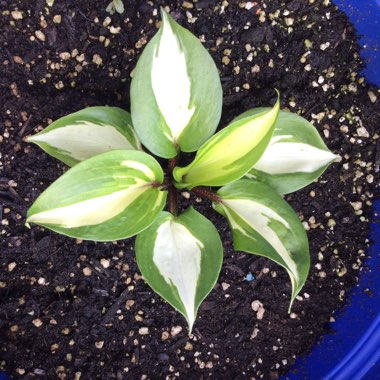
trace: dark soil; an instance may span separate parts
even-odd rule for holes
[[[0,367],[15,378],[60,379],[200,379],[210,377],[214,379],[274,379],[286,372],[297,356],[308,352],[346,298],[347,291],[356,283],[368,243],[368,219],[376,182],[375,161],[380,105],[378,89],[367,84],[360,74],[362,66],[355,31],[345,15],[323,0],[271,0],[253,2],[233,1],[125,1],[125,14],[106,14],[107,0],[56,0],[53,7],[46,6],[46,0],[0,0],[0,150],[0,248]],[[193,198],[196,208],[216,224],[224,241],[225,259],[218,284],[201,307],[193,335],[188,338],[184,319],[150,290],[139,274],[133,252],[133,239],[114,243],[77,242],[36,226],[29,230],[24,226],[26,211],[36,197],[67,168],[24,139],[61,116],[91,105],[115,105],[129,110],[130,75],[144,46],[157,30],[159,5],[167,5],[175,18],[204,42],[220,69],[225,98],[222,126],[243,111],[256,106],[268,106],[274,99],[273,87],[281,90],[282,106],[315,122],[330,149],[342,156],[342,161],[332,165],[319,181],[287,198],[299,214],[309,234],[312,262],[310,276],[290,315],[287,311],[290,295],[290,282],[285,271],[266,259],[234,252],[225,220],[211,211],[209,202]],[[252,310],[251,302],[260,300],[265,311],[262,319]],[[253,281],[245,280],[249,271],[255,277]],[[183,197],[183,209],[191,202]]]

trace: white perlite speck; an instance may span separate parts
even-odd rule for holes
[[[253,310],[253,311],[257,312],[262,304],[260,301],[256,300],[251,303],[251,307]]]
[[[375,103],[377,100],[377,96],[371,91],[369,91],[368,94],[369,98],[372,103]]]
[[[320,49],[323,51],[325,50],[330,46],[330,42],[325,42],[327,43],[324,43],[320,45]]]
[[[182,327],[180,326],[173,326],[171,329],[171,336],[175,336],[179,334],[182,331]]]
[[[14,10],[16,11],[12,11],[11,14],[12,18],[16,20],[20,20],[23,19],[23,15],[21,11],[20,11]]]
[[[149,330],[148,327],[141,327],[139,330],[139,334],[142,335],[147,335],[149,334]]]
[[[257,337],[259,330],[258,328],[254,328],[254,330],[253,330],[250,338],[253,339]]]
[[[265,313],[265,309],[260,301],[256,300],[251,303],[251,308],[256,312],[256,316],[259,320],[263,319],[264,313]]]
[[[369,138],[369,134],[366,128],[362,126],[362,127],[357,128],[357,132],[358,136],[363,137]]]

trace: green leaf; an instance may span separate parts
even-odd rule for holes
[[[160,190],[159,184],[163,183],[163,171],[155,159],[147,154],[139,151],[118,150],[101,154],[80,163],[69,170],[40,195],[28,211],[27,218],[27,223],[39,224],[59,233],[76,238],[99,241],[110,241],[127,238],[136,234],[150,225],[165,206],[166,192]]]
[[[52,156],[60,160],[69,166],[73,166],[79,162],[87,159],[98,154],[113,150],[123,149],[132,150],[140,150],[141,146],[137,136],[133,130],[131,118],[129,113],[119,108],[102,106],[97,106],[84,109],[61,118],[54,122],[42,131],[27,140],[38,145],[45,151]]]
[[[124,5],[122,0],[113,0],[114,6],[117,12],[121,14],[124,12]]]
[[[213,224],[203,216],[191,207],[186,212],[177,217],[163,211],[154,223],[147,229],[136,237],[136,256],[138,265],[145,280],[151,288],[167,301],[185,317],[191,332],[197,313],[200,304],[213,288],[218,278],[222,263],[223,255],[223,248],[217,231]]]
[[[106,12],[112,15],[114,14],[116,10],[115,5],[113,0],[108,4],[108,6],[106,8]]]
[[[264,152],[272,136],[280,105],[279,98],[274,107],[252,116],[249,116],[233,122],[215,135],[202,146],[197,153],[194,161],[184,168],[176,167],[173,174],[179,188],[191,188],[199,185],[220,186],[236,180],[240,178],[249,171],[258,160]]]
[[[215,132],[220,119],[222,103],[222,89],[217,69],[211,57],[198,39],[188,31],[176,23],[166,12],[162,11],[162,23],[159,31],[146,46],[140,58],[134,71],[131,87],[131,112],[134,126],[143,144],[152,152],[160,157],[169,158],[176,156],[179,149],[185,152],[193,152]]]
[[[263,155],[246,176],[249,178],[254,178],[269,185],[275,189],[281,194],[287,194],[302,188],[317,179],[338,156],[331,153],[325,144],[314,126],[301,116],[290,112],[280,111],[273,135],[269,144]],[[269,109],[265,108],[253,109],[239,116],[236,120],[254,115]]]
[[[122,0],[112,0],[108,5],[106,9],[106,12],[110,13],[111,15],[115,13],[116,10],[119,14],[122,14],[124,11],[124,5]]]
[[[286,269],[290,277],[292,285],[292,296],[289,311],[294,300],[306,281],[310,265],[308,241],[306,233],[297,215],[287,202],[271,188],[265,184],[252,180],[242,179],[219,189],[218,194],[222,199],[221,203],[215,203],[214,208],[228,219],[233,233],[234,247],[238,250],[266,257],[274,261]]]

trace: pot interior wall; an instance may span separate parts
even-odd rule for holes
[[[330,326],[334,333],[322,338],[320,342],[306,359],[299,360],[289,374],[283,379],[332,379],[336,380],[355,379],[363,379],[372,380],[378,378],[380,371],[380,278],[378,274],[380,267],[380,227],[379,223],[380,201],[376,200],[374,204],[370,239],[373,243],[370,252],[370,256],[361,274],[359,284],[352,292],[349,304],[342,311],[338,313],[336,321]],[[366,62],[367,66],[363,71],[368,81],[380,86],[380,0],[336,0],[335,2],[350,18],[361,37],[362,55]]]

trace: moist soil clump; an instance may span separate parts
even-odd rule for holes
[[[276,379],[287,371],[297,356],[308,352],[333,318],[334,311],[345,303],[349,289],[356,284],[367,249],[371,200],[375,192],[377,129],[380,122],[380,92],[359,75],[363,64],[359,54],[358,39],[346,16],[327,0],[257,1],[127,1],[123,15],[104,12],[109,1],[84,0],[56,1],[50,8],[45,0],[22,1],[0,0],[0,101],[1,105],[0,164],[0,266],[0,366],[14,378],[69,379],[152,379],[195,378],[237,379],[252,378]],[[282,107],[298,113],[314,123],[330,149],[341,156],[341,161],[332,165],[318,181],[286,197],[301,218],[309,236],[312,265],[306,285],[296,300],[291,315],[287,313],[291,289],[289,278],[283,269],[266,259],[235,251],[226,221],[211,210],[211,203],[184,192],[180,206],[185,210],[191,203],[217,226],[224,244],[225,258],[218,284],[201,307],[192,336],[187,335],[185,320],[145,284],[136,266],[133,239],[107,243],[86,242],[64,237],[36,226],[29,230],[24,225],[27,209],[41,192],[68,168],[26,141],[26,137],[45,127],[53,120],[88,106],[109,105],[129,109],[129,89],[132,71],[141,52],[159,26],[159,6],[167,6],[174,18],[200,38],[213,57],[220,71],[224,94],[224,110],[221,127],[249,108],[274,104],[276,88],[280,90]]]

